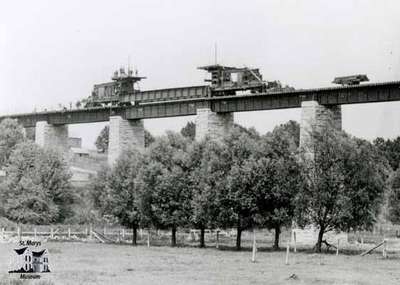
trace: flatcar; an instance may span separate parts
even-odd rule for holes
[[[343,86],[351,86],[358,85],[362,82],[366,82],[370,80],[369,79],[366,74],[359,74],[355,75],[345,76],[335,78],[332,83],[337,84],[339,84]]]

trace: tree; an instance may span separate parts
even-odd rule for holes
[[[146,129],[145,128],[144,133],[145,147],[149,147],[155,140],[154,136]]]
[[[257,223],[256,219],[257,209],[258,211],[256,196],[253,190],[254,180],[251,164],[253,161],[250,159],[241,163],[233,164],[227,177],[227,182],[228,194],[225,199],[222,199],[222,205],[228,206],[229,204],[230,208],[224,208],[225,213],[224,214],[228,219],[227,221],[233,220],[232,221],[237,230],[236,243],[236,249],[241,250],[241,235],[244,229],[254,227]]]
[[[4,119],[0,124],[0,168],[6,165],[10,156],[16,145],[24,140],[23,126],[19,125],[17,121],[13,119]]]
[[[257,147],[257,141],[253,138],[249,136],[247,132],[244,132],[235,126],[230,133],[223,139],[224,146],[218,157],[219,161],[226,167],[222,171],[226,177],[224,182],[225,186],[219,189],[217,197],[219,205],[221,209],[218,221],[221,227],[235,226],[237,230],[236,249],[241,250],[241,237],[242,231],[255,225],[255,215],[257,211],[256,199],[253,190],[253,186],[254,182],[250,165],[246,163],[253,155]]]
[[[344,185],[348,192],[347,195],[351,201],[347,206],[343,221],[342,230],[355,229],[353,230],[371,229],[376,220],[384,200],[384,196],[388,189],[388,180],[391,170],[390,166],[387,161],[371,143],[365,140],[357,138],[350,138],[351,146],[347,151],[344,161]]]
[[[109,127],[107,124],[102,130],[96,140],[95,144],[98,151],[103,153],[108,151],[109,141]],[[152,143],[153,143],[155,139],[151,133],[145,129],[144,132],[145,147],[147,147]]]
[[[11,220],[21,223],[46,224],[54,222],[61,222],[66,218],[72,214],[70,206],[73,201],[73,194],[69,180],[71,176],[61,155],[53,150],[44,150],[32,142],[28,141],[17,145],[9,158],[9,162],[6,168],[7,176],[5,180],[1,185],[1,198],[6,216]]]
[[[111,170],[108,166],[104,166],[96,173],[98,174],[92,178],[90,185],[90,189],[91,199],[95,208],[100,209],[101,212],[103,212],[106,204],[105,202],[106,198],[108,195],[109,176],[110,176]]]
[[[153,225],[158,228],[167,228],[171,229],[171,245],[176,247],[176,234],[177,228],[188,224],[191,214],[191,208],[190,203],[191,197],[191,193],[189,185],[189,169],[188,140],[179,134],[169,132],[164,136],[159,138],[150,146],[147,163],[143,166],[140,173],[139,184],[141,185],[142,199],[141,208],[144,214]]]
[[[186,137],[193,141],[194,141],[195,137],[196,130],[196,126],[194,122],[189,121],[181,130],[180,132],[182,136]]]
[[[388,217],[389,221],[395,224],[400,224],[400,169],[397,169],[393,174],[390,181],[390,190],[388,200],[388,211]]]
[[[263,136],[261,146],[259,157],[252,163],[251,170],[254,174],[253,181],[255,181],[253,188],[257,198],[258,212],[258,222],[261,226],[265,226],[275,231],[274,249],[279,249],[279,238],[282,226],[287,226],[291,224],[294,216],[295,205],[294,201],[297,194],[301,189],[302,185],[301,169],[297,157],[297,145],[298,139],[296,130],[293,132],[293,121],[275,128],[272,133]]]
[[[300,127],[299,123],[293,120],[289,120],[289,121],[274,128],[273,132],[271,133],[276,136],[275,137],[279,138],[279,136],[282,136],[282,139],[292,141],[289,143],[293,143],[295,147],[299,148],[300,138]],[[291,153],[293,150],[292,148]]]
[[[393,140],[389,139],[386,140],[380,137],[378,137],[373,142],[376,147],[380,150],[382,155],[387,159],[392,169],[396,171],[399,167],[400,157],[400,137],[398,137],[394,139]]]
[[[97,138],[95,142],[96,147],[98,151],[103,153],[107,151],[108,151],[109,139],[109,127],[107,124],[101,131]]]
[[[224,186],[226,165],[225,166],[223,161],[219,160],[219,154],[222,150],[222,146],[220,143],[206,139],[200,142],[193,142],[189,153],[191,165],[190,177],[190,181],[192,192],[192,196],[191,205],[193,213],[191,217],[191,222],[194,227],[200,229],[200,247],[205,247],[205,228],[215,228],[218,224],[216,219],[220,212],[220,208],[217,197],[218,191]]]
[[[117,161],[115,165],[112,169],[103,169],[95,180],[92,186],[92,190],[95,195],[94,199],[95,205],[99,208],[102,215],[111,215],[118,219],[121,225],[132,228],[133,232],[132,242],[133,246],[137,244],[137,229],[138,229],[142,219],[140,208],[140,200],[141,198],[137,181],[137,177],[143,161],[143,158],[140,152],[134,149],[130,149],[123,154]]]
[[[255,139],[260,139],[260,135],[254,127],[247,128],[239,124],[235,123],[234,124],[234,128],[238,129],[240,133],[241,132],[244,133],[250,137],[250,138]]]
[[[303,154],[302,162],[305,184],[296,199],[298,223],[302,225],[312,223],[318,226],[319,230],[316,251],[320,253],[324,233],[333,230],[344,230],[369,228],[375,220],[386,187],[385,182],[387,178],[387,165],[374,147],[366,141],[352,138],[336,129],[329,123],[325,128],[318,130],[313,130],[312,135],[315,145],[312,156]]]

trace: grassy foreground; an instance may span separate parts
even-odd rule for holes
[[[383,259],[381,255],[375,254],[363,257],[356,255],[342,255],[336,256],[332,254],[290,253],[290,265],[285,265],[285,252],[257,252],[257,263],[251,263],[251,251],[217,250],[213,248],[203,249],[188,247],[171,248],[167,247],[152,247],[148,248],[143,246],[133,247],[129,245],[108,245],[92,243],[46,243],[50,253],[49,261],[52,273],[42,275],[40,280],[20,282],[19,275],[11,275],[7,274],[10,253],[15,244],[0,244],[0,284],[75,284],[190,284],[363,284],[400,284],[400,262],[398,258]],[[15,280],[10,282],[10,278]]]

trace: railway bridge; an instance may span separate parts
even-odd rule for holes
[[[342,125],[341,105],[379,102],[400,101],[400,81],[391,82],[311,89],[295,90],[259,93],[253,94],[210,97],[201,93],[191,98],[168,98],[168,100],[143,102],[142,104],[129,106],[98,107],[69,110],[17,114],[0,117],[0,121],[6,118],[17,119],[32,136],[39,145],[46,147],[56,147],[66,150],[68,138],[68,125],[110,121],[110,130],[108,160],[111,166],[124,149],[133,145],[139,148],[144,148],[144,133],[143,120],[148,119],[192,115],[196,115],[196,139],[200,140],[208,134],[213,140],[222,137],[233,125],[233,114],[237,112],[295,108],[301,108],[301,128],[300,141],[302,146],[311,140],[307,134],[313,125],[322,125],[332,119],[336,127],[340,129]],[[195,86],[188,89],[198,90],[200,88]]]

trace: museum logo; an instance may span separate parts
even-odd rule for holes
[[[11,254],[10,261],[9,273],[20,273],[21,279],[36,279],[40,278],[39,273],[46,273],[50,272],[49,261],[49,254],[47,249],[37,249],[41,246],[41,242],[27,240],[19,242],[19,247],[14,249]]]

